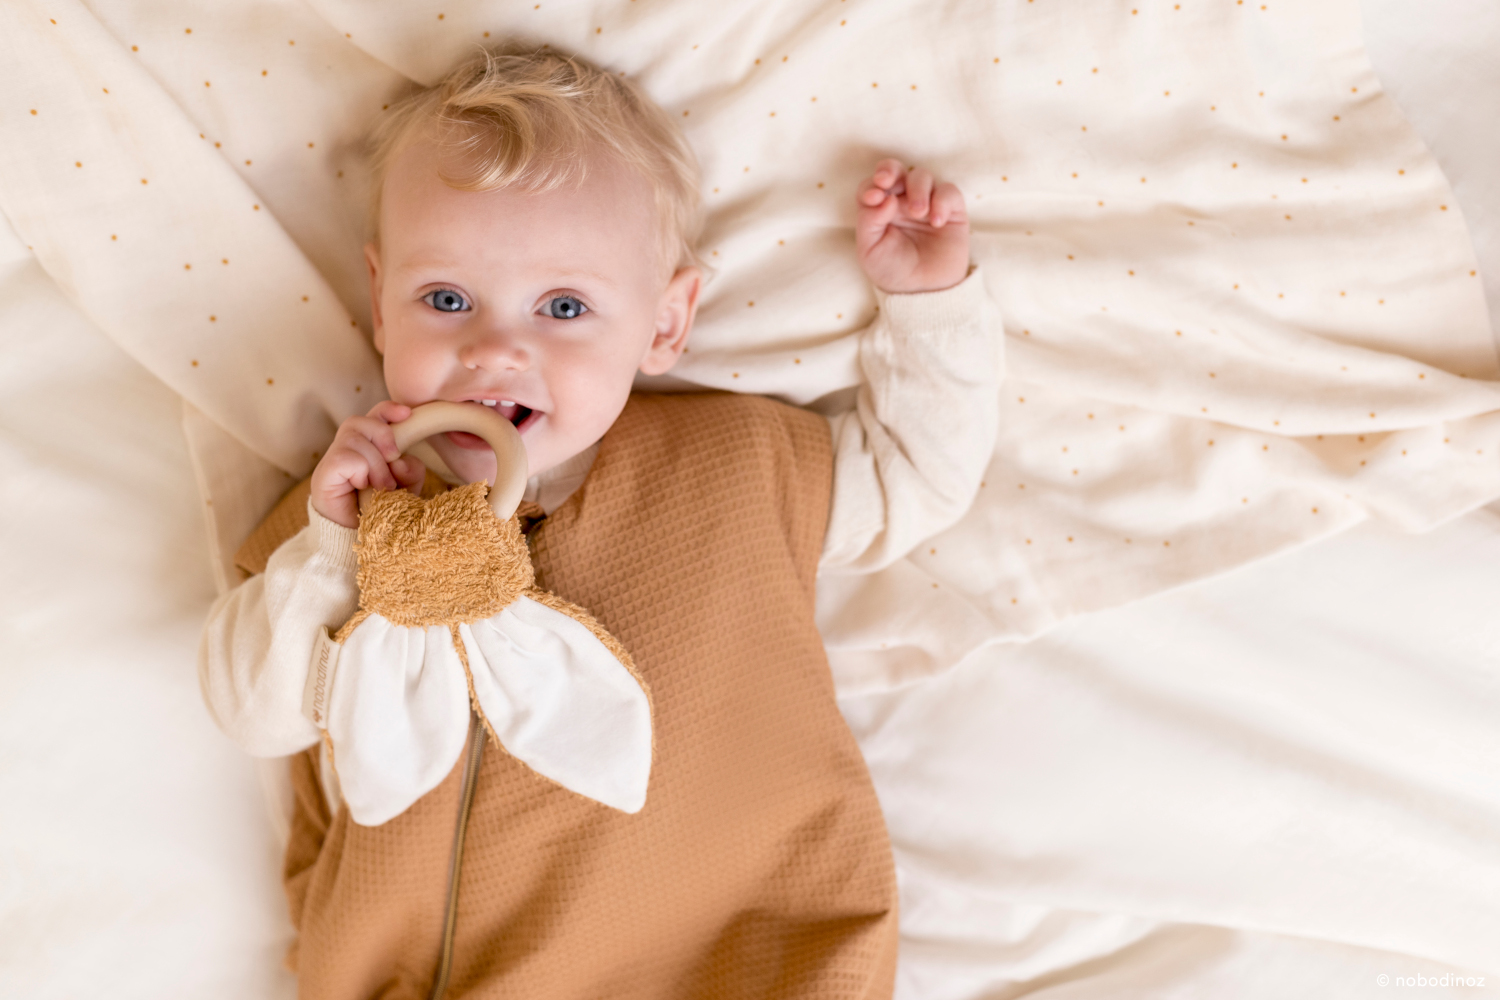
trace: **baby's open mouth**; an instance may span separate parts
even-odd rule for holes
[[[541,413],[511,401],[473,400],[492,409],[500,415],[511,421],[518,431],[524,431]],[[482,450],[490,447],[483,439],[476,435],[461,431],[451,431],[446,433],[447,438],[458,447],[474,450]]]

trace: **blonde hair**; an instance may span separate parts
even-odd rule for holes
[[[542,50],[526,53],[484,52],[458,66],[435,86],[417,91],[393,105],[374,134],[371,228],[378,238],[381,189],[388,169],[400,153],[418,141],[433,141],[446,153],[442,181],[459,190],[486,191],[515,186],[528,191],[543,191],[584,181],[590,152],[599,151],[641,174],[653,188],[660,221],[661,258],[677,267],[702,264],[694,247],[701,228],[698,164],[678,126],[637,85],[573,57]]]

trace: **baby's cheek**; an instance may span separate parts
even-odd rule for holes
[[[388,391],[394,401],[411,405],[429,401],[439,397],[442,380],[440,373],[450,367],[439,355],[438,345],[399,341],[388,342],[383,367]]]
[[[568,395],[576,422],[587,424],[589,429],[601,432],[611,424],[628,396],[633,382],[634,368],[628,367],[617,358],[595,358],[592,362],[577,369],[570,380]]]

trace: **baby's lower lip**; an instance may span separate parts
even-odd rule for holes
[[[469,432],[457,431],[446,432],[447,439],[458,447],[471,450],[484,450],[490,447],[482,438]],[[525,407],[512,407],[510,416],[518,430],[523,433],[535,420],[539,416],[539,412]],[[516,420],[517,415],[520,419]]]
[[[459,431],[446,432],[446,436],[450,442],[461,448],[473,450],[488,450],[490,446],[484,439],[471,433]]]

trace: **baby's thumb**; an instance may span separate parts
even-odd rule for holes
[[[425,480],[425,467],[421,461],[411,455],[405,455],[390,463],[390,470],[401,486],[414,492],[419,492],[421,487]]]
[[[859,249],[864,252],[875,245],[884,236],[889,225],[896,215],[899,207],[897,197],[891,195],[877,207],[860,206],[856,220],[856,242]]]

